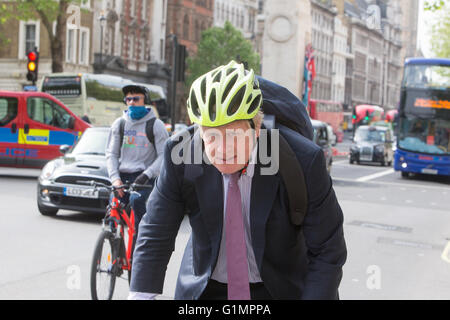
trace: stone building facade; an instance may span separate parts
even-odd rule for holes
[[[5,23],[0,25],[0,33],[5,43],[0,46],[0,86],[3,90],[22,91],[23,87],[32,84],[26,79],[27,69],[27,52],[31,49],[37,48],[40,56],[39,61],[39,74],[38,83],[44,74],[48,74],[52,72],[52,61],[50,47],[50,38],[47,30],[37,14],[35,14],[35,18],[28,21],[22,21],[14,19],[9,20]],[[92,32],[94,11],[93,13],[92,1],[89,1],[81,6],[80,27],[67,25],[66,32],[63,36],[63,67],[65,72],[91,72],[93,59],[92,55],[93,51],[92,46],[94,36]],[[55,32],[56,26],[56,22],[54,22],[52,31]]]
[[[223,27],[226,21],[229,21],[236,28],[241,31],[243,35],[246,39],[253,40],[255,39],[256,25],[256,18],[258,10],[258,2],[255,0],[215,0],[214,7],[214,26]]]

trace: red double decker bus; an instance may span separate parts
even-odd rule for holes
[[[360,125],[369,125],[370,123],[383,120],[384,114],[384,109],[379,106],[375,105],[358,105],[353,108],[352,122],[353,126],[353,133]]]
[[[343,105],[340,103],[332,101],[311,99],[308,106],[308,111],[311,119],[318,120],[322,121],[331,125],[334,131],[336,132],[340,131],[342,123],[344,119]]]

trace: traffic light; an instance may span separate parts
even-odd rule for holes
[[[39,54],[36,49],[35,51],[30,51],[27,55],[28,60],[27,67],[27,72],[28,70],[27,76],[27,80],[33,82],[33,85],[37,80],[38,76],[38,72]]]
[[[369,120],[369,112],[367,109],[366,112],[365,121],[368,122]]]

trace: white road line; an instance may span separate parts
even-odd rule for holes
[[[442,189],[450,188],[446,186],[425,185],[423,184],[412,184],[414,183],[409,184],[393,182],[377,181],[371,181],[368,183],[373,184],[378,184],[384,186],[389,185],[394,186],[420,188],[435,189],[441,191],[442,191]],[[338,181],[342,182],[353,183],[357,182],[356,180],[352,179],[344,178],[332,177],[333,182],[334,181]]]
[[[361,182],[363,182],[375,179],[386,175],[391,174],[395,172],[393,168],[386,170],[382,172],[380,172],[366,176],[356,179],[356,181]]]

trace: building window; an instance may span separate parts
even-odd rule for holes
[[[131,17],[135,16],[135,11],[136,7],[135,2],[137,0],[130,0],[130,16],[133,16]]]
[[[79,48],[79,64],[86,65],[90,64],[89,63],[89,29],[87,28],[82,28],[80,29]]]
[[[134,35],[129,35],[129,60],[133,60],[135,56],[135,39]]]
[[[141,0],[142,5],[141,10],[141,19],[144,20],[146,19],[147,14],[146,9],[147,11],[147,0]]]
[[[187,40],[189,39],[189,19],[188,15],[186,15],[184,16],[183,29],[183,38]]]
[[[66,39],[66,62],[73,63],[77,62],[76,61],[76,29],[67,28]]]
[[[30,51],[34,50],[36,46],[36,25],[34,24],[27,24],[25,27],[25,53],[27,53]]]

